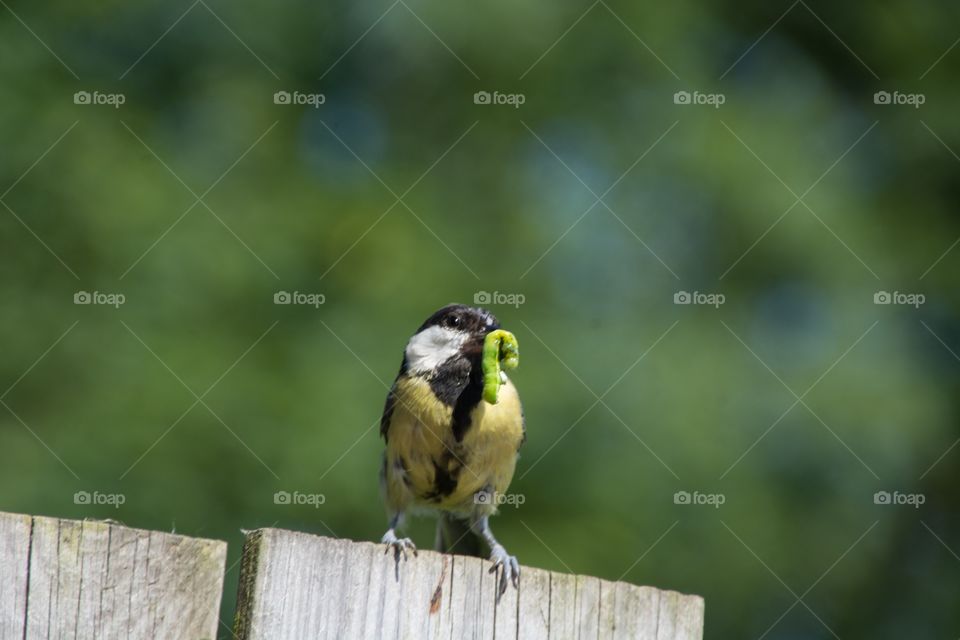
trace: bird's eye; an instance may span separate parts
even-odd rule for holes
[[[459,327],[461,322],[459,316],[448,316],[445,320],[446,326],[453,328]]]

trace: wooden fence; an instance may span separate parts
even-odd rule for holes
[[[133,638],[212,639],[219,635],[247,640],[411,638],[415,640],[468,638],[696,640],[702,638],[704,607],[703,598],[628,584],[523,567],[519,591],[510,586],[498,603],[489,561],[422,550],[396,567],[392,554],[385,554],[383,545],[340,540],[275,529],[248,532],[243,551],[236,618],[232,632],[218,620],[227,551],[224,542],[133,529],[109,523],[65,520],[0,513],[0,638]]]
[[[128,528],[102,522],[65,520],[0,513],[0,639],[62,638],[91,639],[110,638],[216,638],[226,558],[226,543]]]

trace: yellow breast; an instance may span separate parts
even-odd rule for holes
[[[451,428],[452,408],[438,401],[425,378],[403,377],[396,384],[394,410],[387,433],[387,446],[385,466],[385,491],[388,504],[394,507],[420,506],[465,513],[473,508],[473,495],[485,488],[501,493],[507,490],[514,472],[518,449],[523,439],[523,414],[517,391],[509,380],[501,387],[497,405],[491,405],[481,400],[471,413],[471,422],[461,441],[457,441]]]

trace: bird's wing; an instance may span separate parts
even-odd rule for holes
[[[393,416],[396,400],[396,391],[397,385],[395,381],[387,395],[380,423],[380,434],[387,443],[388,439],[388,434],[391,421]]]

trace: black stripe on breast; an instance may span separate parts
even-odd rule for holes
[[[451,427],[456,442],[461,442],[471,425],[471,413],[481,400],[483,387],[483,374],[479,363],[462,356],[456,356],[444,362],[429,379],[431,390],[440,401],[453,408]]]
[[[477,366],[471,374],[469,382],[460,394],[453,408],[451,429],[457,442],[461,442],[471,426],[472,421],[471,416],[472,412],[482,400],[483,384],[482,374]]]
[[[465,453],[458,447],[455,451],[445,450],[439,459],[433,459],[434,475],[433,488],[421,497],[427,501],[438,502],[456,491],[462,470],[466,463],[464,459]]]
[[[450,468],[451,455],[447,454],[442,457],[440,461],[433,460],[435,472],[434,487],[427,497],[428,500],[436,501],[443,497],[451,495],[455,490],[457,486],[460,473],[460,469],[459,465]]]
[[[447,406],[454,406],[460,396],[470,381],[471,365],[469,360],[461,356],[455,356],[440,365],[429,379],[431,389],[437,398]]]

